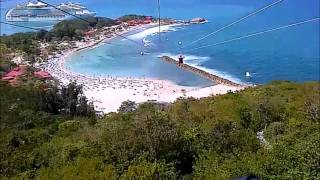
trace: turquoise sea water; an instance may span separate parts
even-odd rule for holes
[[[160,61],[157,57],[164,54],[175,56],[192,48],[204,45],[212,44],[243,35],[319,16],[319,0],[287,0],[271,9],[266,11],[216,35],[200,42],[191,47],[180,50],[177,42],[181,41],[183,45],[187,44],[217,29],[250,12],[271,2],[270,0],[261,0],[257,1],[247,0],[240,1],[234,0],[177,0],[173,2],[168,0],[162,0],[162,16],[183,19],[189,19],[195,17],[206,17],[210,22],[203,25],[195,25],[183,27],[171,27],[169,32],[160,34],[163,40],[159,41],[158,35],[152,35],[147,32],[129,36],[142,44],[143,39],[151,42],[151,48],[139,48],[134,44],[119,38],[112,41],[112,45],[106,44],[94,49],[86,50],[75,54],[66,65],[73,70],[81,73],[123,76],[148,77],[170,80],[180,85],[201,86],[206,86],[209,82],[190,73],[180,70],[173,66]],[[195,65],[223,76],[237,81],[257,83],[265,83],[275,80],[289,80],[301,82],[316,80],[320,80],[319,73],[320,60],[319,51],[319,22],[316,22],[255,37],[222,45],[184,53],[187,63]],[[125,14],[134,13],[151,15],[156,16],[157,12],[155,1],[145,0],[132,1],[128,0],[119,1],[113,0],[94,0],[81,2],[102,16],[115,17]],[[2,33],[11,33],[22,29],[5,27],[1,26]],[[5,9],[11,6],[15,1],[3,1],[1,7]],[[250,72],[253,78],[247,79],[244,72]],[[140,51],[147,51],[152,53],[141,56]],[[1,16],[3,19],[3,9],[1,9]],[[55,3],[58,1],[49,1]]]

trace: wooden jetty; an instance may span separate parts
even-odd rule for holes
[[[191,66],[186,64],[180,64],[179,62],[172,58],[167,56],[164,56],[160,58],[165,61],[175,65],[182,69],[189,71],[202,77],[210,80],[216,83],[223,84],[223,85],[236,86],[243,86],[239,84],[223,78],[209,73],[200,69]]]

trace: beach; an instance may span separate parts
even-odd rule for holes
[[[186,97],[201,98],[221,94],[225,94],[231,91],[238,91],[246,87],[244,86],[234,85],[218,84],[208,87],[193,87],[176,85],[176,84],[170,81],[157,79],[147,78],[125,77],[117,77],[109,75],[107,76],[91,76],[86,74],[82,74],[74,72],[64,65],[72,54],[85,49],[94,48],[115,37],[115,35],[106,37],[106,36],[101,37],[97,40],[91,40],[88,42],[77,42],[75,47],[65,51],[58,57],[51,58],[46,63],[41,66],[42,69],[48,72],[56,79],[65,85],[71,82],[75,82],[78,84],[83,86],[84,93],[89,100],[93,102],[96,110],[103,113],[116,112],[122,102],[129,100],[137,103],[141,103],[149,101],[153,101],[170,103],[175,101],[178,97]],[[153,26],[140,26],[119,32],[122,34],[138,29],[152,27]]]

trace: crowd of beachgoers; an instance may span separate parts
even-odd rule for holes
[[[59,57],[52,59],[42,66],[42,69],[50,73],[54,77],[58,79],[61,83],[66,84],[73,82],[83,85],[84,90],[103,90],[107,88],[118,89],[129,89],[134,90],[136,94],[142,94],[149,97],[155,96],[159,95],[156,92],[162,89],[168,89],[169,86],[172,92],[177,92],[179,89],[177,85],[171,84],[166,81],[152,79],[140,78],[141,79],[130,77],[116,77],[109,75],[108,76],[102,75],[90,75],[73,72],[64,64],[66,60],[74,51],[70,51]]]
[[[85,42],[76,42],[75,46],[66,50],[60,54],[50,58],[47,62],[40,65],[38,67],[45,71],[49,72],[52,76],[63,84],[67,84],[70,82],[75,82],[83,86],[85,95],[94,103],[96,110],[107,113],[108,112],[115,112],[120,106],[122,102],[129,100],[139,103],[149,101],[168,102],[172,102],[181,97],[192,97],[199,98],[219,94],[224,94],[230,91],[236,91],[241,89],[244,87],[230,86],[220,84],[210,87],[203,88],[195,87],[189,87],[179,86],[169,81],[163,80],[127,77],[101,76],[98,75],[94,76],[74,72],[64,65],[65,63],[72,54],[78,51],[89,48],[94,48],[116,36],[115,32],[110,34],[100,33],[98,37],[91,38]],[[132,27],[127,29],[121,28],[117,30],[116,34],[123,34],[133,30],[136,30],[140,28],[145,28],[152,27],[152,23],[151,25],[143,25]]]

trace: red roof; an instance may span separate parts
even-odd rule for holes
[[[24,74],[24,70],[19,67],[17,67],[13,69],[5,75],[2,79],[2,80],[6,80],[13,79],[19,76]]]
[[[153,17],[149,16],[148,16],[144,19],[149,20],[153,20]]]
[[[152,20],[146,20],[142,23],[144,24],[148,24],[152,23]]]
[[[3,77],[2,80],[9,81],[9,80],[13,80],[15,78],[13,77]]]
[[[18,67],[14,67],[16,68],[12,69],[12,71],[18,71],[22,68]]]
[[[37,77],[47,79],[45,78],[50,78],[51,77],[49,73],[44,71],[37,71],[39,72],[34,72],[34,75]]]
[[[96,32],[96,30],[91,30],[86,32],[85,31],[84,35],[89,36],[94,35]]]
[[[1,79],[1,80],[8,81],[10,85],[15,86],[17,86],[18,85],[17,78],[18,77],[24,74],[25,73],[24,69],[20,67],[17,67],[13,69],[4,76]]]

